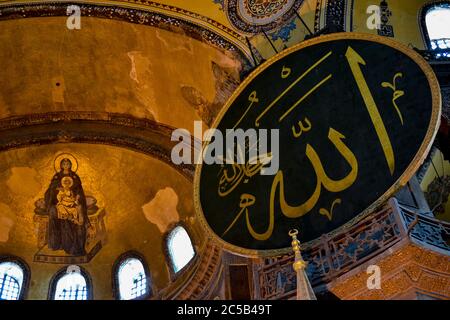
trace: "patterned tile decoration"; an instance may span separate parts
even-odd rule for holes
[[[315,18],[314,19],[314,32],[318,32],[320,29],[320,22],[321,12],[322,0],[316,0]]]
[[[296,29],[296,25],[295,20],[294,18],[293,20],[275,32],[270,35],[271,39],[274,41],[278,40],[276,39],[280,39],[284,42],[286,42],[290,39],[292,31]]]
[[[230,23],[238,30],[247,34],[255,34],[272,31],[284,25],[294,17],[296,12],[300,7],[304,0],[225,0],[225,10]]]
[[[338,32],[345,31],[346,11],[347,0],[327,0],[326,9],[325,19],[327,27],[333,27],[334,30]]]
[[[227,16],[233,26],[237,29],[246,33],[254,34],[264,32],[278,30],[272,35],[272,39],[289,38],[287,32],[293,31],[288,28],[293,26],[290,22],[295,15],[295,13],[300,8],[304,0],[224,0]],[[353,5],[354,0],[317,0],[316,5],[314,23],[314,32],[318,32],[321,28],[325,26],[335,31],[349,31],[347,26],[347,16],[350,15],[350,22],[349,27],[351,30]],[[215,2],[221,0],[212,0]]]
[[[314,23],[314,32],[317,33],[322,30],[326,30],[325,34],[326,33],[333,32],[341,32],[345,31],[350,32],[353,30],[353,20],[354,0],[316,0],[316,5]]]

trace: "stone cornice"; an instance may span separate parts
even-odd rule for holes
[[[5,151],[17,148],[58,143],[82,143],[110,145],[128,149],[154,157],[166,163],[178,171],[188,179],[193,180],[194,165],[175,165],[171,160],[171,149],[178,142],[172,142],[170,138],[174,128],[150,120],[122,114],[98,112],[53,112],[47,113],[16,116],[0,119],[0,151]]]

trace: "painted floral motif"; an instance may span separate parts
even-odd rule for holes
[[[302,4],[304,0],[225,0],[224,5],[226,9],[227,16],[232,25],[237,29],[246,33],[260,33],[264,31],[272,31],[283,26],[295,16],[296,12]]]
[[[246,8],[250,14],[255,15],[253,16],[265,17],[274,14],[280,10],[285,6],[288,1],[286,0],[248,0],[246,3]]]
[[[275,32],[276,33],[271,34],[271,39],[274,41],[278,40],[276,39],[280,39],[284,42],[286,42],[290,39],[292,31],[296,29],[296,24],[294,20],[292,20],[292,21]]]

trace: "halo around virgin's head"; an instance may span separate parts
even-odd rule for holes
[[[71,170],[74,172],[76,172],[78,168],[78,164],[77,160],[72,154],[68,153],[61,153],[55,158],[54,162],[54,166],[55,172],[59,172],[61,169],[61,161],[64,159],[68,159],[71,161],[72,165]]]

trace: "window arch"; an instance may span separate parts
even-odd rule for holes
[[[147,265],[143,256],[135,251],[131,251],[123,254],[119,257],[113,267],[113,287],[115,298],[122,300],[134,300],[145,299],[152,295],[150,274]]]
[[[423,34],[427,49],[429,50],[450,49],[450,1],[435,1],[423,7],[421,13],[421,25]],[[444,53],[443,56],[449,57],[449,53]],[[441,56],[439,53],[437,57]]]
[[[50,284],[49,299],[52,300],[92,300],[92,283],[90,277],[84,269],[78,266],[69,266],[58,271],[52,279]]]
[[[183,270],[195,258],[196,254],[191,238],[186,228],[182,224],[178,224],[166,235],[165,244],[165,250],[168,261],[172,275],[173,276]]]
[[[25,298],[25,294],[28,287],[29,280],[30,274],[29,269],[25,262],[20,259],[16,257],[10,256],[4,256],[0,258],[0,300],[20,300]]]

